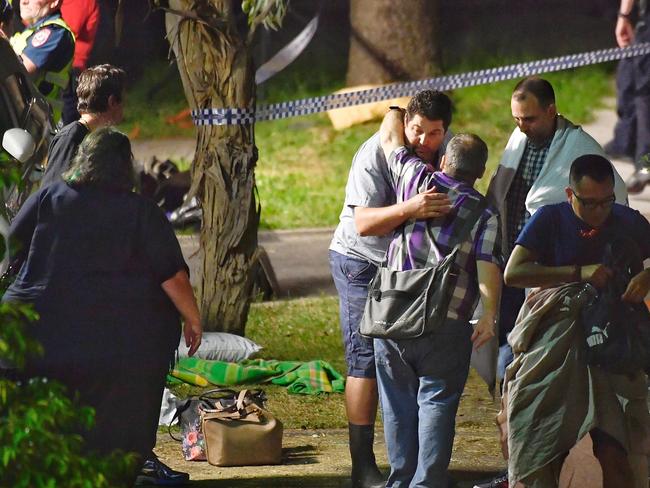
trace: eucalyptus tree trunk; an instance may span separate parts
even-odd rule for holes
[[[431,77],[440,73],[440,56],[438,46],[439,25],[438,0],[410,0],[406,2],[400,2],[393,0],[350,0],[350,19],[351,29],[347,76],[346,82],[348,86],[367,84],[382,84],[400,80],[416,80]]]
[[[260,210],[255,198],[255,179],[254,170],[257,158],[253,124],[240,125],[198,125],[196,152],[192,165],[192,185],[189,193],[199,198],[203,214],[200,243],[203,252],[202,273],[197,292],[197,297],[205,330],[220,330],[243,335],[250,303],[253,280],[251,269],[257,258],[257,231]],[[255,103],[254,71],[245,33],[239,32],[234,17],[232,0],[170,0],[166,21],[167,35],[176,58],[185,93],[191,109],[202,108],[253,108]]]

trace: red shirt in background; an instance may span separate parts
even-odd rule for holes
[[[96,0],[63,0],[61,7],[61,14],[64,20],[75,34],[76,40],[73,62],[73,67],[79,70],[83,70],[87,67],[87,63],[94,43],[100,16],[98,5]]]

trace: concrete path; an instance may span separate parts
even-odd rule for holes
[[[310,295],[329,294],[334,294],[335,290],[329,269],[328,256],[328,248],[334,229],[329,227],[320,229],[310,229],[271,231],[260,231],[259,236],[259,243],[267,253],[280,289],[278,298],[290,298]],[[179,241],[193,278],[197,277],[200,270],[201,257],[199,253],[199,239],[197,235],[179,237]]]

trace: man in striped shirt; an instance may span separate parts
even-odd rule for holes
[[[412,486],[447,487],[447,468],[451,457],[457,408],[467,377],[472,346],[478,348],[494,336],[501,284],[501,260],[499,222],[495,209],[486,206],[475,223],[468,238],[461,243],[456,261],[460,268],[445,322],[429,335],[407,340],[374,339],[374,347],[386,442],[391,469],[386,488],[395,488]],[[382,148],[386,156],[398,202],[406,200],[421,192],[433,189],[448,194],[452,209],[446,215],[426,220],[408,220],[397,230],[389,248],[388,265],[392,268],[402,270],[435,266],[438,261],[452,251],[451,239],[456,235],[484,197],[473,188],[476,179],[482,177],[487,159],[487,146],[477,135],[458,134],[449,141],[440,172],[431,173],[419,157],[409,152],[404,145],[403,116],[399,110],[393,110],[385,117],[380,131]],[[473,331],[469,322],[480,296],[485,311]]]

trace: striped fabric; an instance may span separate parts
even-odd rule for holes
[[[436,187],[439,191],[447,193],[452,203],[452,210],[444,217],[426,220],[410,220],[397,230],[389,248],[387,258],[388,266],[397,270],[406,270],[433,266],[452,250],[452,238],[460,229],[478,200],[485,198],[468,184],[453,178],[441,172],[431,173],[418,157],[413,155],[404,147],[400,147],[391,154],[389,165],[398,202],[405,201],[423,191]],[[494,209],[489,207],[485,209],[470,233],[471,237],[460,246],[457,262],[461,269],[449,307],[448,319],[469,319],[478,301],[478,286],[476,278],[476,261],[481,260],[503,266],[500,245],[499,220]]]

